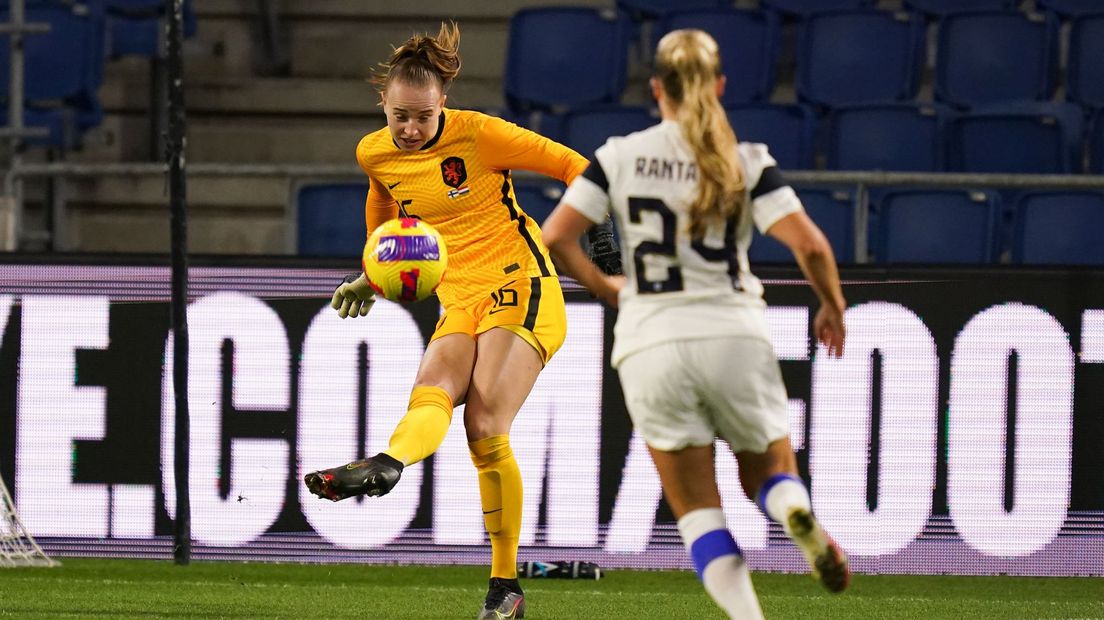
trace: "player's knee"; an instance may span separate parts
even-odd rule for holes
[[[510,428],[510,421],[508,417],[504,416],[496,416],[488,414],[475,414],[473,415],[465,415],[464,423],[468,442],[472,442],[499,435],[508,435]]]

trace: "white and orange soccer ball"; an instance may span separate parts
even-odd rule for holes
[[[377,294],[391,301],[404,302],[420,301],[433,293],[443,277],[447,264],[447,251],[442,237],[432,226],[415,218],[396,218],[383,223],[370,235],[365,245],[362,257],[363,269],[371,287]]]

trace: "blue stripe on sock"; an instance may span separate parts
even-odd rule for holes
[[[765,500],[771,489],[777,484],[786,480],[792,480],[803,486],[805,485],[800,478],[788,473],[782,473],[773,475],[763,483],[757,495],[756,502],[762,512],[768,516]]]
[[[713,560],[726,555],[743,555],[728,529],[718,529],[706,533],[695,540],[691,545],[690,554],[700,580],[705,569]]]

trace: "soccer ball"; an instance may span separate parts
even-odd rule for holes
[[[439,233],[428,224],[413,218],[391,219],[379,226],[369,237],[364,248],[362,258],[363,269],[371,287],[377,294],[391,301],[404,302],[420,301],[432,294],[440,282],[447,266],[447,254],[444,242]]]

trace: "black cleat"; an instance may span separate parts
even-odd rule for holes
[[[360,495],[377,496],[385,495],[395,486],[399,479],[404,466],[401,462],[386,454],[381,453],[367,459],[350,463],[344,466],[310,473],[304,477],[305,484],[312,493],[321,498],[336,501]]]
[[[493,577],[490,580],[488,593],[483,607],[476,620],[499,620],[503,619],[524,618],[526,607],[524,596],[517,579],[506,579]]]

